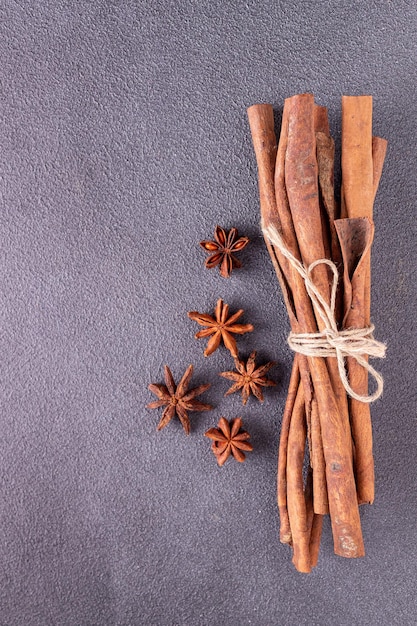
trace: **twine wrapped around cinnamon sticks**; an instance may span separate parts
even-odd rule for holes
[[[373,338],[374,325],[363,328],[350,328],[338,331],[335,315],[336,295],[338,280],[338,272],[334,263],[326,258],[313,262],[307,270],[286,248],[282,238],[274,227],[262,227],[265,237],[289,260],[290,264],[300,275],[304,281],[308,295],[325,326],[323,331],[316,333],[290,333],[288,340],[289,345],[293,351],[298,352],[306,356],[317,356],[322,357],[331,356],[337,358],[340,377],[344,387],[349,396],[360,402],[370,403],[376,401],[383,393],[383,377],[368,363],[366,356],[385,358],[386,345]],[[370,395],[361,395],[355,392],[350,385],[345,369],[345,357],[356,360],[357,364],[372,375],[377,385],[376,391]],[[330,305],[326,302],[310,277],[313,269],[320,264],[326,264],[333,271],[333,283],[331,289]]]
[[[374,497],[374,472],[369,404],[382,393],[382,378],[368,362],[368,356],[384,356],[385,346],[373,338],[370,320],[370,250],[373,236],[372,207],[381,174],[386,148],[385,140],[372,137],[372,100],[369,96],[343,98],[342,117],[342,218],[339,217],[333,186],[334,144],[330,136],[326,108],[316,105],[312,94],[302,94],[285,100],[279,144],[275,138],[273,110],[270,105],[254,105],[247,110],[258,167],[261,217],[265,241],[282,289],[291,325],[289,344],[296,353],[282,425],[278,466],[278,502],[281,524],[280,539],[293,547],[293,562],[298,571],[309,572],[317,563],[323,515],[330,512],[335,554],[347,557],[364,556],[364,549],[358,505],[363,502],[372,502]],[[368,396],[368,373],[375,379],[377,390]],[[309,468],[305,484],[302,476],[307,443]]]

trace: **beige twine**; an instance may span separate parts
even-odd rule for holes
[[[371,403],[380,397],[383,391],[383,377],[368,362],[363,356],[385,358],[386,345],[374,339],[372,334],[374,330],[374,325],[364,328],[355,328],[338,331],[335,316],[335,303],[339,275],[335,264],[327,259],[320,259],[314,262],[306,269],[302,263],[294,257],[286,247],[282,238],[274,226],[261,226],[264,234],[290,263],[303,279],[309,296],[316,312],[320,317],[325,327],[321,332],[313,333],[289,333],[288,343],[292,350],[308,356],[319,357],[336,357],[340,376],[344,387],[349,395],[360,402]],[[375,380],[377,387],[376,391],[371,395],[359,395],[350,386],[346,372],[345,357],[353,357]],[[328,265],[333,273],[333,281],[331,290],[330,305],[324,299],[312,279],[311,274],[314,268],[322,264]]]

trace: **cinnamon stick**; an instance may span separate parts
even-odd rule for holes
[[[317,421],[319,415],[315,416],[314,425],[311,410],[313,395],[312,382],[307,360],[304,356],[300,362],[300,372],[304,388],[310,457],[311,462],[317,461],[314,468],[314,474],[315,494],[317,494],[317,513],[328,512],[327,493],[323,452],[321,437],[314,436],[320,432],[320,427]],[[285,186],[285,161],[288,139],[288,107],[284,106],[280,137],[278,146],[275,173],[275,184],[276,206],[284,239],[288,248],[297,259],[301,258]],[[308,326],[316,329],[314,315],[310,300],[306,292],[304,282],[296,271],[291,266],[287,271],[290,275],[289,281],[292,287],[293,297],[300,327]],[[324,107],[316,106],[314,110],[315,116],[315,126],[323,130],[328,128],[327,111]]]
[[[326,477],[326,468],[321,434],[320,419],[317,401],[314,397],[312,401],[311,414],[311,437],[312,441],[311,452],[311,465],[313,470],[312,474],[313,488],[313,494],[314,512],[323,515],[329,513],[329,508]]]
[[[280,518],[280,541],[284,543],[292,544],[292,536],[287,505],[287,463],[288,441],[291,419],[298,390],[300,381],[299,364],[299,356],[296,354],[293,364],[284,412],[282,419],[278,460],[277,491],[277,499]]]
[[[322,359],[315,357],[308,357],[310,369],[319,408],[320,422],[326,465],[329,504],[334,541],[334,549],[337,554],[350,557],[362,556],[364,551],[352,464],[352,448],[346,394],[341,382],[335,359],[327,359],[327,365]],[[324,255],[318,199],[317,167],[314,128],[314,98],[308,94],[286,99],[285,106],[289,107],[289,120],[288,143],[285,164],[285,179],[288,198],[303,262],[307,266]],[[317,266],[313,274],[315,282],[324,296],[328,296],[329,285],[326,267]],[[316,328],[303,328],[303,332],[315,332]],[[317,319],[318,327],[323,329],[323,323]]]
[[[372,143],[372,96],[342,96],[342,165],[343,187],[347,213],[347,217],[368,217],[372,219],[373,199],[374,199],[373,186],[374,173],[373,168]]]
[[[287,505],[293,543],[293,564],[299,572],[307,573],[311,572],[310,542],[311,526],[308,522],[303,479],[303,465],[307,432],[306,428],[305,409],[303,387],[299,386],[293,409],[288,438],[287,463]]]
[[[380,180],[382,174],[383,166],[386,154],[388,141],[384,139],[379,137],[372,137],[372,148],[373,170],[373,193],[374,201],[377,192]]]
[[[343,257],[344,269],[344,306],[345,314],[343,322],[344,328],[363,328],[365,324],[365,290],[367,286],[367,261],[372,242],[374,229],[373,224],[368,218],[347,218],[335,222]],[[372,503],[374,499],[374,464],[372,448],[372,428],[369,405],[350,398],[350,414],[352,434],[354,445],[354,460],[358,499],[359,503]],[[368,380],[367,371],[357,363],[355,359],[348,357],[347,362],[350,386],[359,393],[367,393],[368,387]]]
[[[312,382],[307,360],[304,356],[303,359],[302,378],[304,387],[310,456],[310,461],[314,466],[314,506],[316,513],[329,513],[328,505],[324,458],[318,412],[312,415],[312,407],[313,397]],[[275,190],[277,202],[277,210],[279,214],[282,227],[282,233],[288,248],[297,259],[301,259],[297,238],[293,222],[285,184],[285,160],[288,142],[288,107],[287,102],[284,107],[275,172]],[[316,328],[314,314],[309,297],[306,292],[304,283],[297,272],[290,268],[291,277],[290,282],[294,292],[294,297],[301,326],[312,328]],[[323,183],[328,203],[328,209],[334,217],[334,209],[330,197],[330,193],[332,172],[330,166],[323,164],[329,157],[327,146],[322,152],[322,164]],[[327,108],[314,105],[314,126],[317,133],[329,132]]]
[[[261,217],[264,222],[272,224],[277,230],[281,232],[281,224],[276,208],[274,177],[277,148],[276,137],[274,127],[274,118],[272,106],[267,104],[255,104],[248,108],[247,112],[258,169],[258,179]],[[282,268],[287,266],[286,259],[274,250],[268,239],[264,239],[274,266],[290,319],[291,328],[295,330],[297,324],[292,297],[287,279]]]
[[[374,169],[372,131],[372,96],[342,96],[342,183],[346,214],[345,217],[353,218],[358,217],[367,217],[373,220],[374,184]],[[370,321],[370,288],[371,284],[370,269],[370,255],[366,262],[368,276],[365,289],[365,321],[368,325]]]
[[[312,568],[316,566],[318,561],[323,519],[323,515],[315,513],[313,501],[314,501],[313,492],[313,471],[310,466],[307,476],[305,491],[305,497],[307,518],[307,522],[310,533],[309,551],[310,553],[310,564]]]
[[[372,96],[342,96],[342,181],[346,215],[350,218],[362,217],[373,220],[373,204],[382,170],[387,145],[385,140],[372,136]],[[370,409],[369,405],[350,398],[350,416],[355,447],[355,469],[357,484],[358,499],[360,503],[372,503],[374,499],[374,463],[372,449],[372,429]],[[361,260],[361,271],[363,278],[362,294],[357,291],[355,319],[346,320],[345,324],[349,322],[368,327],[370,322],[371,273],[370,244]],[[350,381],[356,392],[362,395],[368,394],[368,373],[351,357],[347,362]]]
[[[288,209],[284,184],[276,188],[276,196],[271,194],[271,189],[274,184],[275,153],[277,156],[277,169],[276,176],[284,176],[283,160],[285,156],[282,139],[285,131],[281,131],[280,143],[277,154],[274,126],[273,111],[269,105],[254,105],[248,109],[248,116],[258,168],[261,216],[264,223],[268,225],[272,224],[279,232],[283,232],[282,218],[285,232],[293,235],[292,246],[297,246],[290,213]],[[291,327],[294,332],[299,332],[299,325],[295,308],[293,287],[291,280],[297,285],[302,297],[297,297],[297,304],[300,309],[300,304],[309,310],[314,328],[314,316],[309,299],[305,291],[304,283],[278,250],[265,238],[266,244],[269,252],[282,289],[289,316]],[[290,426],[292,402],[286,407],[285,426],[281,432],[280,450],[277,489],[280,507],[282,528],[281,537],[286,542],[295,541],[288,526],[288,514],[286,509],[287,495],[287,483],[284,471],[287,467],[287,458],[288,434]],[[311,381],[306,358],[297,354],[298,365],[303,383],[303,390],[307,412],[311,397]],[[276,197],[282,205],[287,205],[287,212],[277,210]],[[299,522],[294,520],[297,509],[293,509],[293,521],[298,526]],[[283,120],[283,130],[285,127],[285,120]],[[319,544],[319,536],[315,539]],[[296,553],[300,552],[297,546]],[[292,276],[290,281],[287,276]]]
[[[319,106],[314,104],[314,124],[316,139],[316,151],[320,197],[320,209],[324,209],[321,213],[322,220],[323,238],[325,253],[325,258],[332,259],[338,254],[337,245],[337,238],[335,234],[333,223],[336,217],[335,212],[336,207],[335,203],[333,182],[334,174],[334,141],[330,135],[327,108],[323,106]],[[332,249],[336,243],[336,250]]]

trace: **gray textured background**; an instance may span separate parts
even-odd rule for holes
[[[0,626],[155,626],[408,625],[417,623],[415,604],[416,563],[415,424],[416,198],[417,4],[410,1],[337,2],[211,1],[1,1],[0,61],[1,95],[0,338],[1,429],[0,560]],[[319,103],[329,106],[332,130],[340,149],[340,95],[369,93],[374,95],[374,133],[389,139],[389,151],[375,207],[373,314],[378,338],[389,342],[388,358],[380,366],[386,381],[384,398],[373,407],[377,487],[376,504],[361,509],[367,556],[357,562],[333,556],[329,524],[325,525],[319,566],[309,578],[294,572],[289,550],[279,543],[275,492],[277,444],[291,361],[285,340],[289,325],[267,252],[260,236],[256,171],[245,108],[256,102],[272,102],[279,115],[285,96],[312,91]],[[238,342],[244,356],[256,347],[261,358],[279,361],[272,374],[280,384],[267,392],[264,406],[252,400],[243,408],[237,396],[222,398],[228,383],[216,375],[232,363],[224,349],[204,360],[203,343],[192,339],[197,326],[186,317],[187,310],[210,311],[220,295],[234,308],[242,306],[256,330]],[[211,413],[192,414],[192,434],[186,439],[177,420],[157,434],[158,413],[143,408],[152,398],[146,384],[162,381],[162,364],[169,363],[177,380],[190,362],[196,365],[194,383],[213,382],[204,398],[216,406]],[[205,269],[198,241],[211,235],[216,222],[227,228],[236,225],[253,240],[241,257],[245,267],[228,281]],[[218,468],[202,433],[222,416],[242,415],[255,447],[247,462]]]

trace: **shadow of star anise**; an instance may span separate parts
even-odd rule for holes
[[[228,278],[234,268],[240,268],[242,264],[234,255],[244,249],[249,242],[249,237],[238,237],[238,232],[236,228],[232,228],[227,234],[224,229],[217,225],[214,232],[214,241],[210,240],[201,241],[200,245],[205,251],[211,253],[205,262],[205,267],[209,269],[219,266],[221,277]]]
[[[214,317],[194,311],[188,313],[188,317],[206,328],[196,333],[195,338],[211,337],[210,338],[203,356],[210,356],[219,346],[222,339],[225,346],[231,353],[233,357],[237,357],[238,353],[236,341],[232,334],[242,334],[253,331],[254,328],[252,324],[238,324],[234,323],[245,313],[242,308],[228,318],[229,312],[229,305],[223,303],[223,299],[219,299],[216,305]]]
[[[261,387],[273,386],[277,384],[265,376],[266,372],[274,366],[276,362],[269,362],[264,365],[257,368],[255,363],[256,351],[252,351],[246,363],[235,357],[235,366],[237,371],[231,371],[221,372],[219,375],[235,382],[224,395],[227,396],[241,390],[242,394],[242,402],[245,406],[251,393],[262,403],[264,400]]]
[[[166,385],[158,384],[151,384],[147,387],[159,398],[146,406],[151,409],[166,406],[163,412],[162,417],[156,429],[160,430],[166,426],[176,413],[187,435],[190,433],[190,421],[188,416],[188,412],[195,411],[207,411],[213,408],[211,405],[200,402],[194,399],[209,388],[211,384],[203,384],[187,392],[188,387],[193,371],[193,365],[189,366],[177,386],[176,386],[170,369],[166,364],[164,368]]]
[[[246,458],[244,452],[253,451],[253,446],[248,441],[250,437],[249,433],[242,429],[242,420],[239,416],[233,420],[229,421],[222,416],[218,423],[218,427],[209,429],[204,435],[213,441],[211,448],[217,459],[218,466],[222,466],[231,454],[238,462],[243,462]]]

